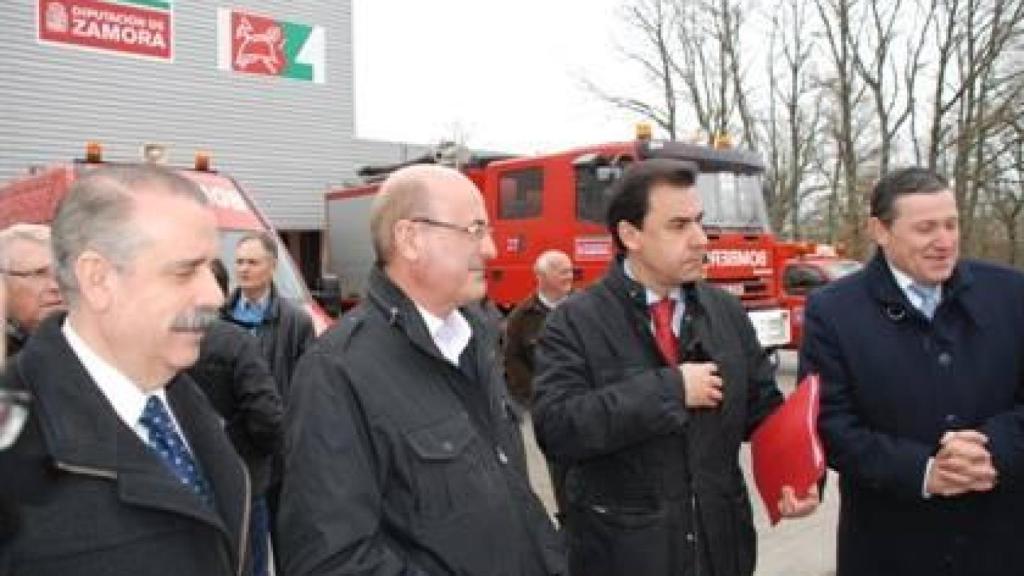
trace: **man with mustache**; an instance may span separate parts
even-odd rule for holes
[[[246,531],[249,511],[249,478],[209,403],[191,379],[179,373],[196,361],[203,330],[224,300],[208,266],[219,250],[215,218],[202,191],[186,178],[155,165],[98,167],[77,180],[58,209],[52,228],[57,280],[68,304],[68,314],[55,314],[46,319],[0,378],[0,387],[31,393],[31,417],[12,454],[37,470],[36,503],[22,508],[24,523],[9,549],[13,573],[43,576],[110,574],[224,575],[241,574],[247,559]]]
[[[774,381],[774,369],[738,299],[701,280],[708,239],[702,226],[703,206],[695,183],[698,169],[693,163],[667,159],[651,159],[632,164],[613,187],[606,222],[618,253],[604,278],[551,311],[537,345],[533,418],[538,442],[548,457],[564,469],[565,524],[570,543],[570,571],[577,576],[678,575],[749,576],[754,572],[756,542],[752,514],[738,459],[740,444],[783,401]],[[816,507],[817,493],[797,498],[790,490],[779,506],[784,516],[804,516]]]
[[[830,467],[839,472],[842,501],[839,518],[837,572],[839,576],[942,575],[985,576],[1024,574],[1024,553],[1020,549],[1020,523],[1024,510],[1024,274],[993,264],[959,259],[959,216],[955,192],[941,176],[925,168],[909,167],[882,176],[871,194],[869,229],[879,249],[865,268],[812,294],[807,303],[800,371],[821,373],[822,392],[819,427]]]
[[[553,526],[529,485],[521,436],[496,358],[495,337],[475,305],[486,290],[484,264],[496,254],[483,201],[473,183],[456,170],[433,165],[416,165],[397,170],[386,179],[373,203],[370,227],[378,263],[369,277],[367,297],[314,345],[298,363],[286,423],[287,454],[281,510],[281,556],[288,576],[360,574],[368,575],[431,574],[546,576],[564,573],[564,563]]]
[[[0,231],[0,276],[7,292],[5,300],[9,318],[4,322],[5,329],[7,354],[12,355],[22,348],[31,333],[35,331],[45,316],[63,308],[63,301],[54,276],[50,240],[50,230],[47,225],[19,223]]]

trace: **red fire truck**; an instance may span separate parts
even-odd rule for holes
[[[198,153],[193,169],[179,168],[174,169],[199,185],[207,195],[216,211],[220,237],[221,256],[234,284],[234,247],[240,237],[248,231],[263,230],[271,232],[281,247],[280,253],[284,255],[279,261],[274,277],[275,284],[281,295],[297,303],[309,312],[318,334],[330,324],[330,319],[313,300],[286,248],[282,244],[269,220],[263,215],[246,192],[233,178],[210,169],[209,155]],[[102,147],[97,143],[88,143],[85,159],[34,169],[24,176],[0,185],[0,230],[17,222],[48,223],[53,219],[57,206],[77,178],[85,172],[105,163],[102,158]],[[144,149],[153,156],[160,156],[160,147],[148,146]]]
[[[778,243],[769,228],[762,193],[763,162],[758,155],[743,150],[714,148],[675,141],[653,140],[638,131],[637,140],[589,146],[562,152],[532,156],[448,156],[482,190],[498,253],[488,265],[489,297],[506,309],[528,296],[536,285],[531,265],[543,250],[558,248],[573,257],[578,285],[588,284],[603,274],[615,250],[603,222],[609,185],[617,179],[629,163],[648,158],[678,158],[698,163],[701,173],[696,184],[705,205],[704,223],[711,243],[708,254],[707,278],[738,297],[747,309],[763,345],[772,349],[792,345],[789,311],[781,302],[776,268]],[[406,164],[444,162],[443,154],[425,156],[404,164],[363,169],[359,174],[367,180],[366,184],[328,191],[324,198],[328,249],[325,258],[328,272],[338,275],[344,288],[343,296],[351,302],[362,294],[373,259],[368,226],[369,208],[382,176]]]
[[[777,262],[775,266],[780,301],[789,310],[792,336],[790,345],[786,348],[797,349],[802,341],[803,333],[804,305],[808,294],[815,289],[828,283],[860,269],[863,265],[857,261],[841,257],[832,246],[803,242],[779,243],[776,252]]]

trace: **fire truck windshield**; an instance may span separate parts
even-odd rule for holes
[[[760,174],[739,174],[728,172],[705,172],[698,175],[697,184],[704,206],[704,224],[706,228],[736,230],[747,232],[769,232],[767,213],[762,193]]]
[[[706,227],[716,229],[739,230],[745,232],[768,232],[769,225],[761,188],[760,174],[743,174],[728,172],[704,172],[699,175],[697,185],[705,210],[704,222]],[[575,166],[576,186],[576,210],[578,220],[603,224],[608,201],[608,195],[611,184],[621,176],[624,165],[611,166],[582,163]]]
[[[304,305],[309,299],[305,288],[292,260],[288,257],[287,248],[279,243],[279,255],[278,264],[274,274],[273,282],[280,295],[300,305]],[[229,285],[232,287],[236,286],[236,277],[234,253],[239,240],[248,230],[222,230],[220,232],[220,256],[229,274]]]

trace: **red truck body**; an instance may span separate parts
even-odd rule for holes
[[[209,170],[175,168],[179,173],[197,183],[210,199],[216,213],[220,238],[221,256],[234,284],[234,248],[239,238],[246,232],[260,230],[272,233],[280,246],[282,255],[274,276],[275,284],[281,295],[303,307],[311,316],[319,334],[331,321],[312,298],[288,252],[270,222],[256,206],[244,189],[232,177]],[[48,223],[54,218],[58,204],[81,174],[105,163],[94,157],[91,161],[75,161],[34,169],[29,174],[0,185],[0,230],[17,222]]]

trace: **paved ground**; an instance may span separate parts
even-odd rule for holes
[[[824,576],[834,574],[835,545],[834,540],[838,506],[835,477],[830,475],[823,504],[814,515],[804,519],[784,521],[774,528],[769,525],[766,515],[749,473],[749,451],[744,447],[741,456],[741,463],[752,491],[751,500],[754,504],[755,522],[758,533],[759,560],[756,576]],[[553,498],[544,460],[536,446],[531,428],[528,424],[523,428],[527,446],[530,477],[534,488],[549,510],[553,510]],[[783,352],[778,376],[780,385],[786,393],[792,390],[795,378],[795,355]]]

